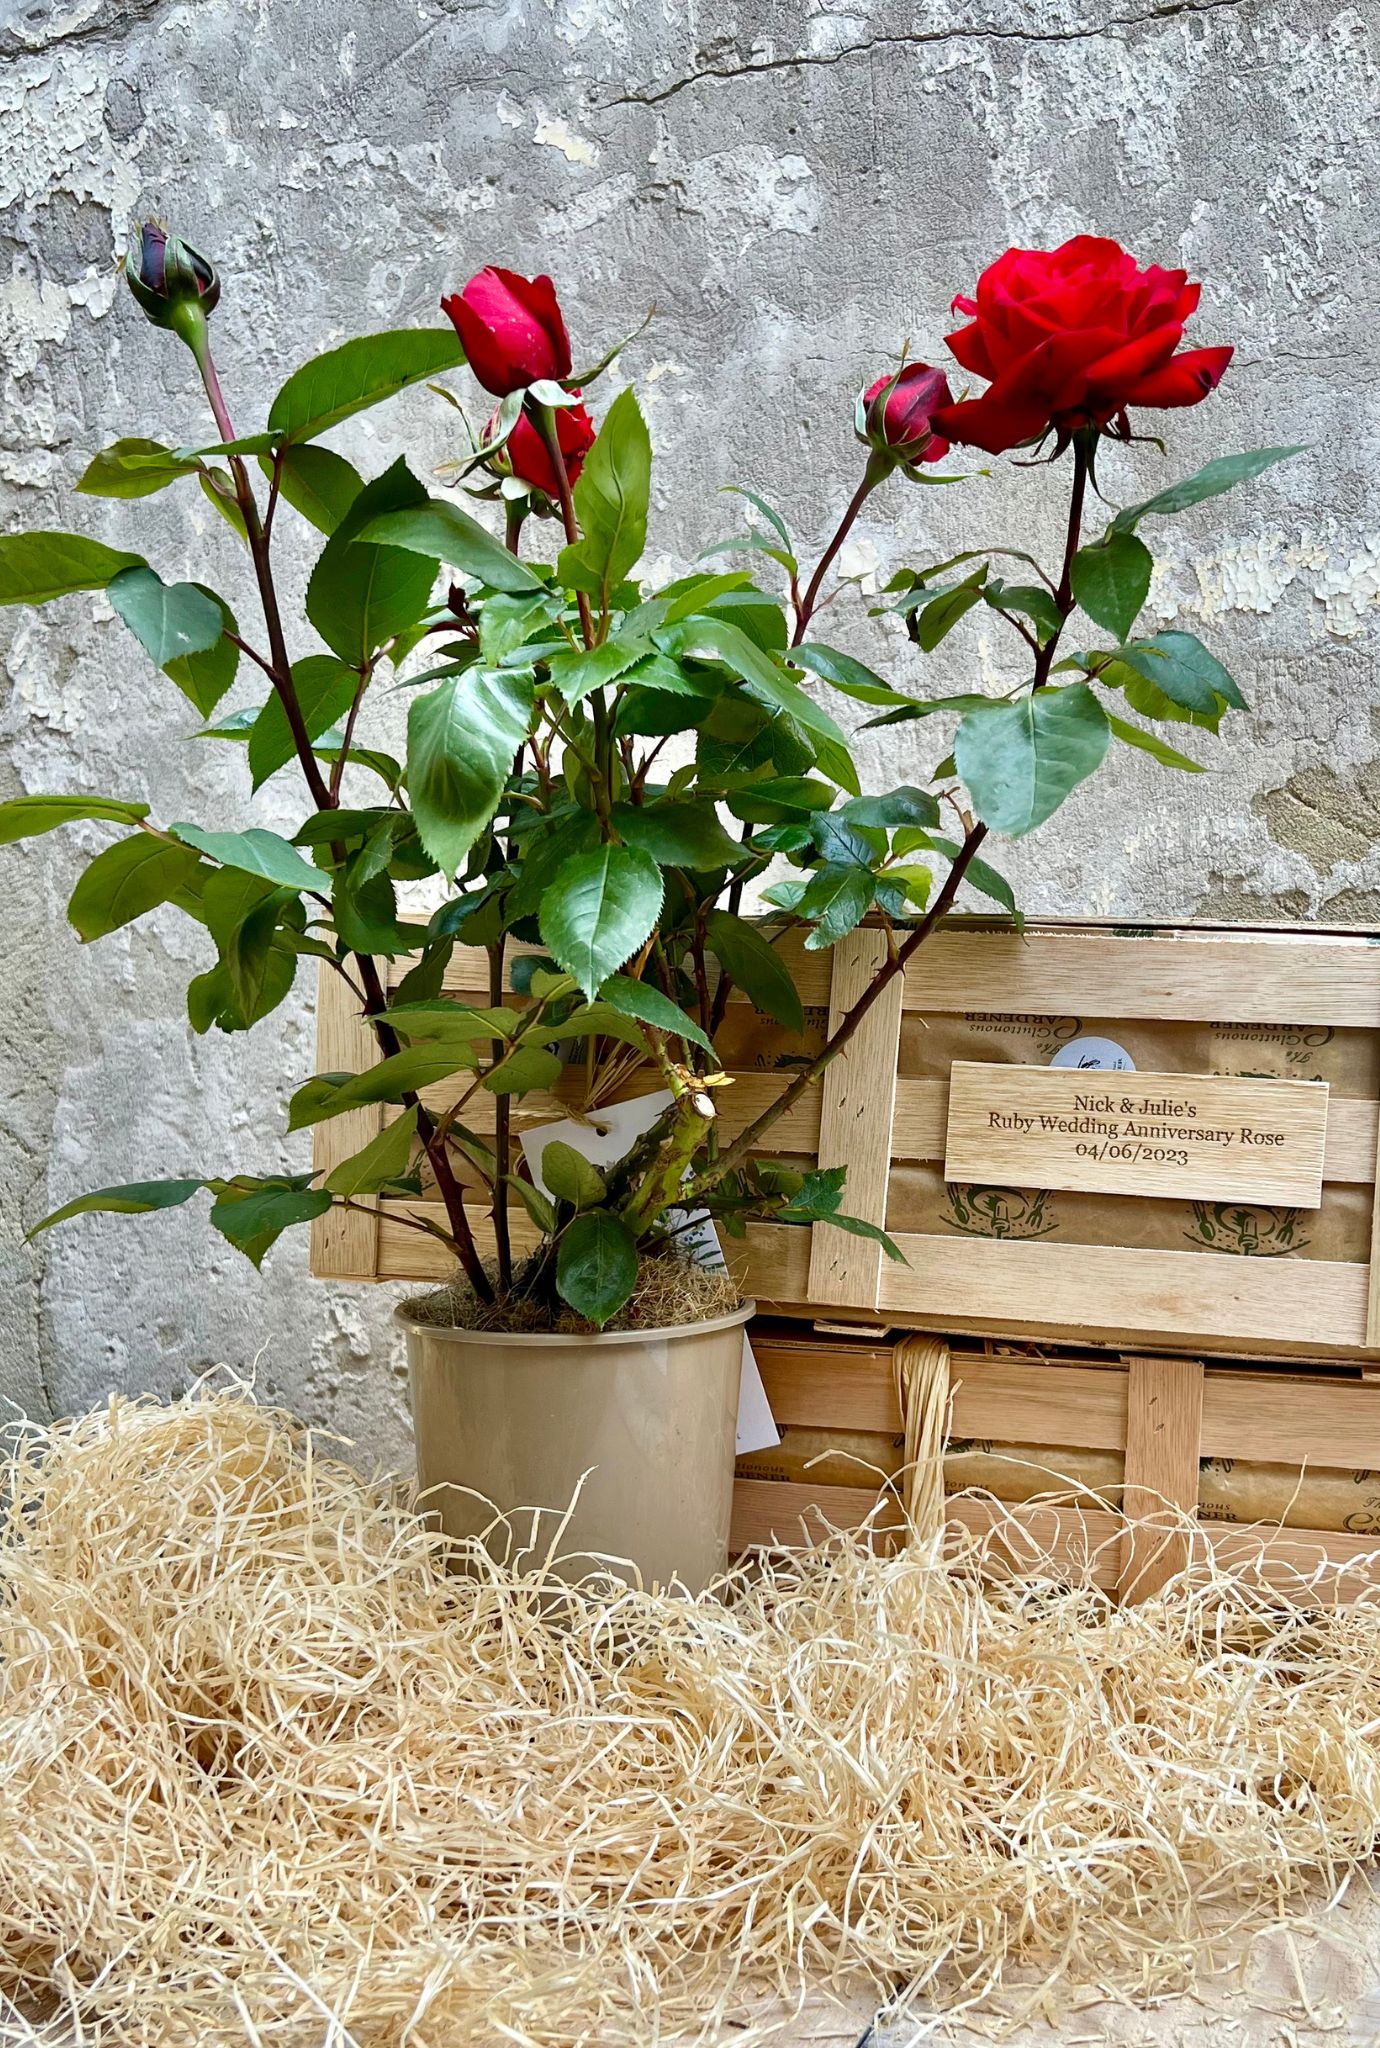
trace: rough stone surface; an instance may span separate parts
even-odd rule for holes
[[[135,206],[163,211],[218,260],[228,284],[216,327],[222,372],[242,432],[295,361],[368,326],[434,320],[438,295],[487,259],[556,273],[584,345],[610,340],[654,300],[659,318],[632,356],[658,444],[656,556],[677,563],[728,528],[713,486],[749,478],[784,505],[808,546],[818,545],[855,470],[850,397],[901,348],[935,352],[950,299],[1000,247],[1096,228],[1207,280],[1197,337],[1239,344],[1230,379],[1209,406],[1170,421],[1175,473],[1213,453],[1269,441],[1306,440],[1313,451],[1238,495],[1163,525],[1152,618],[1204,630],[1241,678],[1254,709],[1196,782],[1127,756],[1008,861],[1031,908],[1092,914],[1376,918],[1380,737],[1372,678],[1380,537],[1370,485],[1380,458],[1374,268],[1377,73],[1375,9],[1314,0],[882,0],[661,0],[384,0],[344,13],[311,0],[21,0],[0,13],[0,476],[6,525],[71,524],[141,547],[167,574],[208,576],[249,616],[251,592],[232,537],[191,485],[133,507],[68,497],[89,452],[121,431],[191,439],[206,431],[188,357],[144,326],[113,268]],[[407,1440],[387,1294],[308,1284],[301,1240],[280,1248],[260,1278],[187,1212],[138,1224],[96,1219],[24,1247],[21,1230],[58,1199],[125,1177],[301,1159],[282,1134],[284,1097],[311,1066],[309,988],[248,1039],[190,1038],[181,993],[203,941],[169,912],[83,951],[62,919],[79,849],[101,839],[87,826],[2,853],[9,997],[0,1016],[0,1269],[10,1308],[0,1327],[0,1389],[24,1407],[65,1411],[117,1385],[170,1388],[212,1360],[262,1361],[260,1381],[390,1459]],[[186,706],[151,671],[105,601],[3,616],[2,793],[73,787],[149,796],[163,816],[249,823],[244,771],[192,739]],[[1003,529],[1015,543],[1040,536],[1062,479],[999,464],[994,479],[947,492],[892,487],[869,508],[849,562],[880,573]],[[367,470],[404,444],[423,471],[447,452],[448,411],[423,391],[351,424],[335,438]],[[945,687],[1009,675],[1010,649],[970,620],[925,675]],[[935,744],[892,733],[862,743],[874,781],[932,766]],[[1105,486],[1124,498],[1164,474],[1153,448],[1110,462]],[[262,823],[294,818],[285,776],[256,807]],[[855,603],[831,615],[833,637],[866,647]],[[891,649],[898,676],[919,677],[904,645]]]

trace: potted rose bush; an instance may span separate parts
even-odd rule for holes
[[[1009,889],[980,853],[988,834],[1032,831],[1120,744],[1196,769],[1160,729],[1216,728],[1241,693],[1193,634],[1135,630],[1149,588],[1153,520],[1213,496],[1292,451],[1222,457],[1143,501],[1090,518],[1110,449],[1135,437],[1130,408],[1190,408],[1219,382],[1232,350],[1180,346],[1199,288],[1089,236],[1051,252],[1010,250],[982,275],[949,352],[987,390],[955,398],[943,371],[915,361],[881,372],[856,402],[861,473],[832,538],[810,570],[776,507],[743,490],[746,526],[669,584],[642,583],[653,451],[634,389],[620,390],[595,424],[590,391],[620,353],[578,369],[552,282],[489,267],[442,303],[446,324],[349,341],[292,373],[259,421],[231,420],[209,342],[220,285],[206,259],[157,226],[143,228],[127,275],[140,307],[193,351],[214,422],[214,440],[119,439],[93,456],[79,492],[133,500],[173,486],[204,491],[249,564],[256,617],[240,618],[210,581],[167,581],[140,554],[68,532],[0,538],[0,602],[37,604],[100,590],[213,742],[242,750],[252,786],[295,771],[304,805],[295,833],[155,816],[148,793],[29,795],[0,807],[7,841],[83,818],[117,828],[77,882],[68,916],[86,941],[168,903],[204,930],[206,963],[187,988],[190,1029],[240,1032],[274,1013],[306,958],[345,978],[381,1054],[367,1072],[305,1075],[290,1108],[295,1130],[370,1103],[392,1106],[380,1136],[325,1175],[214,1169],[81,1195],[37,1227],[98,1210],[145,1214],[210,1194],[209,1223],[257,1264],[285,1229],[380,1194],[417,1200],[410,1226],[442,1237],[457,1261],[457,1286],[405,1311],[424,1476],[516,1505],[563,1503],[590,1466],[578,1540],[701,1583],[724,1558],[743,1322],[753,1306],[683,1249],[704,1214],[735,1234],[756,1219],[885,1235],[849,1213],[839,1172],[789,1172],[761,1155],[770,1128],[837,1057],[892,977],[905,973],[966,880],[1014,913]],[[866,500],[900,481],[931,483],[955,446],[1064,465],[1068,512],[1051,561],[1004,543],[895,573],[879,606],[928,654],[975,611],[998,616],[1025,653],[1025,679],[1007,692],[914,697],[818,634],[838,552]],[[825,949],[867,919],[886,934],[883,966],[819,1052],[787,1063],[771,1107],[724,1139],[716,1039],[735,991],[789,1032],[802,1028],[801,1002],[773,942],[792,927]],[[367,480],[322,438],[354,412],[467,364],[486,399],[444,489],[428,488],[402,457]],[[514,1143],[511,1108],[596,1047],[654,1071],[662,1092],[621,1155],[598,1164],[562,1137],[533,1152]],[[949,721],[933,772],[882,794],[863,793],[831,697],[883,724]],[[290,518],[321,535],[301,618],[287,618],[275,577],[274,540]],[[369,716],[381,679],[410,691],[405,759],[381,748]],[[488,954],[488,1002],[462,1004],[445,990],[457,946]],[[399,914],[398,886],[428,878],[441,901],[424,925]],[[245,680],[255,701],[227,714],[222,700]]]

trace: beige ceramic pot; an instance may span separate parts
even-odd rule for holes
[[[579,1336],[494,1333],[424,1324],[403,1308],[397,1313],[406,1333],[419,1476],[424,1500],[449,1536],[473,1537],[491,1528],[495,1508],[511,1518],[488,1538],[491,1551],[556,1549],[562,1577],[578,1577],[595,1553],[649,1586],[677,1579],[697,1593],[726,1566],[743,1328],[756,1306],[749,1301],[729,1315],[696,1324]],[[576,1506],[563,1533],[560,1524],[586,1473]]]

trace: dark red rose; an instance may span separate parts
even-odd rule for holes
[[[1196,348],[1177,354],[1185,323],[1198,305],[1201,286],[1188,283],[1186,271],[1140,266],[1111,239],[1079,235],[1052,251],[1009,249],[980,276],[975,298],[955,297],[953,306],[973,322],[946,339],[961,366],[991,382],[983,396],[939,408],[934,425],[946,437],[996,453],[1038,438],[1052,426],[1062,440],[1081,427],[1104,427],[1131,406],[1180,407],[1196,404],[1217,386],[1234,352],[1231,347]]]
[[[554,499],[559,496],[558,482],[550,456],[540,433],[524,413],[517,422],[505,445],[514,475]],[[564,458],[569,481],[573,485],[579,476],[584,458],[596,437],[596,427],[583,405],[555,408],[558,442]]]
[[[878,379],[861,395],[859,434],[872,448],[892,454],[905,463],[938,462],[948,453],[949,443],[932,430],[932,418],[937,408],[951,403],[952,395],[944,372],[917,361]]]
[[[501,397],[544,379],[560,381],[570,374],[572,358],[568,336],[551,277],[543,275],[530,280],[508,270],[490,266],[475,274],[459,294],[442,298],[441,307],[454,324],[476,378],[489,392]]]

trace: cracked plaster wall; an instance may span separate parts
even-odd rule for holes
[[[129,506],[68,498],[89,451],[121,430],[192,438],[204,429],[185,356],[144,327],[113,271],[134,206],[163,210],[219,262],[228,284],[216,325],[222,371],[243,431],[293,362],[367,326],[434,319],[437,296],[487,259],[555,273],[585,347],[612,337],[654,299],[660,316],[633,358],[659,447],[657,553],[678,562],[726,529],[712,486],[748,478],[781,502],[812,545],[855,471],[850,395],[902,346],[934,350],[949,300],[1001,246],[1096,228],[1206,279],[1198,338],[1239,344],[1234,370],[1212,403],[1171,423],[1175,470],[1234,447],[1302,439],[1314,450],[1254,488],[1161,527],[1152,618],[1203,630],[1241,678],[1254,709],[1196,782],[1128,757],[1008,860],[1029,906],[1059,913],[1377,918],[1380,740],[1372,662],[1380,575],[1375,265],[1376,9],[1319,0],[936,0],[928,8],[777,0],[382,0],[345,10],[308,0],[12,0],[0,12],[0,469],[6,526],[72,523],[145,550],[168,575],[209,574],[247,613],[250,595],[229,534],[192,489]],[[65,1411],[114,1387],[171,1389],[209,1361],[261,1362],[261,1383],[390,1459],[406,1441],[388,1292],[309,1285],[300,1237],[255,1274],[187,1212],[141,1224],[97,1219],[23,1247],[21,1228],[74,1191],[139,1175],[285,1162],[281,1107],[311,1062],[308,989],[249,1039],[189,1038],[181,989],[201,957],[196,934],[162,913],[86,952],[63,924],[84,827],[2,851],[8,997],[0,1017],[0,1390],[32,1411]],[[108,611],[79,600],[0,618],[0,792],[76,787],[149,796],[166,815],[248,823],[247,781],[186,737],[192,721]],[[1003,470],[999,480],[945,493],[892,488],[868,509],[852,565],[882,570],[1004,530],[1016,541],[1038,534],[1054,499],[1048,478]],[[447,414],[423,392],[350,424],[338,442],[369,470],[402,438],[423,470],[447,451]],[[1007,674],[1007,650],[969,622],[926,675],[946,687]],[[892,732],[861,745],[873,781],[924,769],[933,749]],[[1162,472],[1151,449],[1107,465],[1113,492],[1138,495]],[[258,816],[282,825],[290,802],[270,785]],[[865,651],[842,607],[830,632]]]

